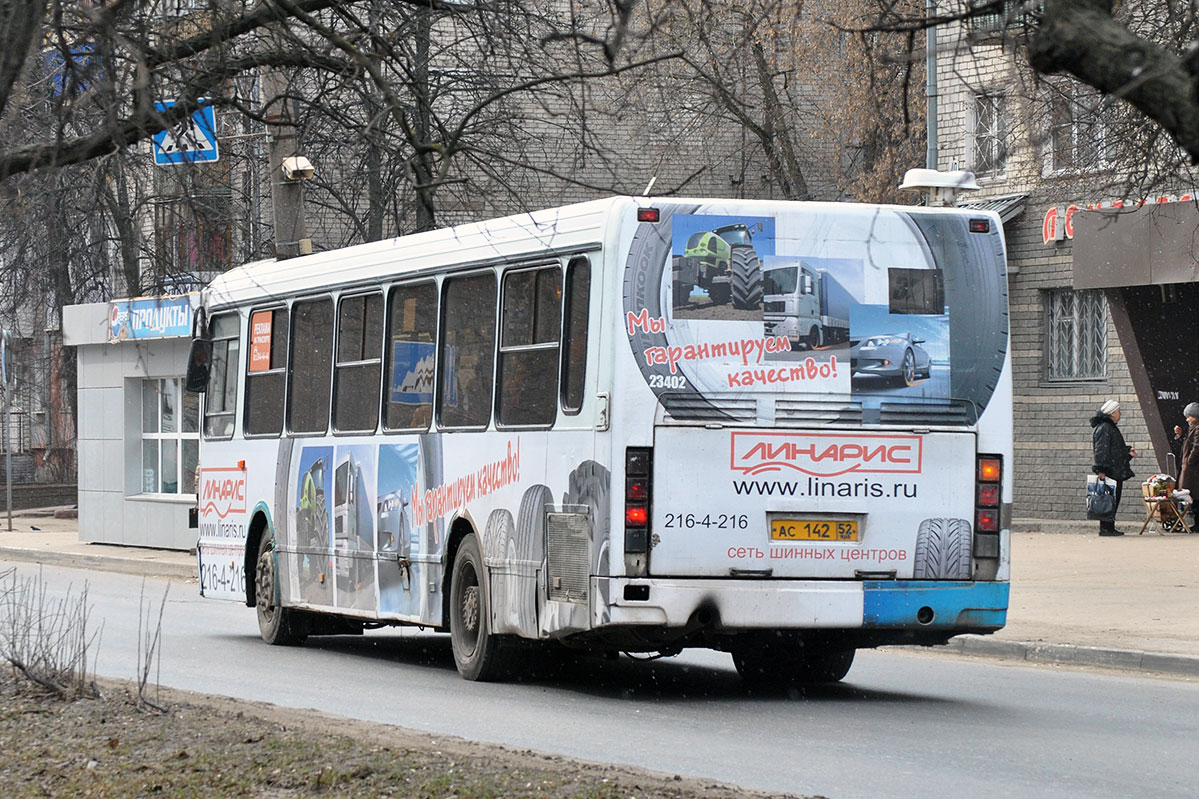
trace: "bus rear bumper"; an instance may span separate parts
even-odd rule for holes
[[[886,580],[737,580],[658,578],[596,578],[594,597],[609,597],[608,603],[596,602],[593,608],[593,629],[644,625],[680,629],[699,626],[726,632],[771,629],[885,629],[954,632],[992,632],[1005,626],[1010,584],[1003,582]]]

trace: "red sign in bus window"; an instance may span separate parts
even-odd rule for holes
[[[248,372],[267,371],[270,367],[271,343],[273,311],[260,311],[252,314],[251,319],[250,342],[250,351]]]

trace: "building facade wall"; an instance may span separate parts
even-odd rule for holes
[[[114,342],[105,341],[109,304],[101,303],[64,309],[64,339],[75,346],[78,362],[78,465],[79,539],[86,542],[187,550],[195,547],[195,531],[188,528],[188,509],[195,504],[195,494],[182,494],[172,497],[142,494],[141,442],[142,381],[148,378],[179,378],[186,370],[189,342],[186,338]]]
[[[1009,257],[1009,299],[1014,398],[1014,518],[1018,523],[1039,520],[1084,520],[1084,481],[1092,463],[1092,438],[1089,420],[1108,397],[1120,400],[1123,414],[1119,425],[1127,441],[1141,453],[1132,463],[1137,476],[1127,482],[1118,520],[1128,523],[1143,521],[1139,482],[1159,469],[1121,345],[1109,313],[1106,329],[1106,372],[1101,378],[1057,381],[1048,379],[1048,293],[1055,289],[1072,289],[1074,259],[1070,240],[1044,242],[1041,225],[1047,208],[1087,200],[1096,185],[1111,182],[1112,175],[1047,175],[1045,168],[1045,115],[1036,101],[1035,85],[1017,65],[1018,56],[1010,41],[968,42],[956,32],[944,37],[938,57],[938,169],[974,169],[975,97],[982,92],[1002,93],[1006,102],[1007,164],[999,174],[977,176],[981,190],[967,200],[1026,193],[1023,212],[1004,225]]]

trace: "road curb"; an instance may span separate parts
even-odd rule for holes
[[[945,645],[944,649],[965,654],[1031,662],[1095,666],[1120,669],[1156,672],[1187,676],[1199,676],[1199,657],[1186,655],[1064,644],[1009,641],[969,635],[954,638]]]
[[[40,550],[0,547],[0,559],[81,568],[90,568],[121,573],[180,579],[196,579],[197,573],[196,565],[143,559],[133,559],[94,554],[66,553]]]

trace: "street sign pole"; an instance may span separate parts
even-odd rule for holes
[[[11,399],[12,365],[11,337],[9,330],[4,330],[0,335],[0,379],[3,383],[5,412],[3,443],[5,451],[5,472],[6,494],[7,528],[10,533],[13,529],[12,518],[11,424]]]

